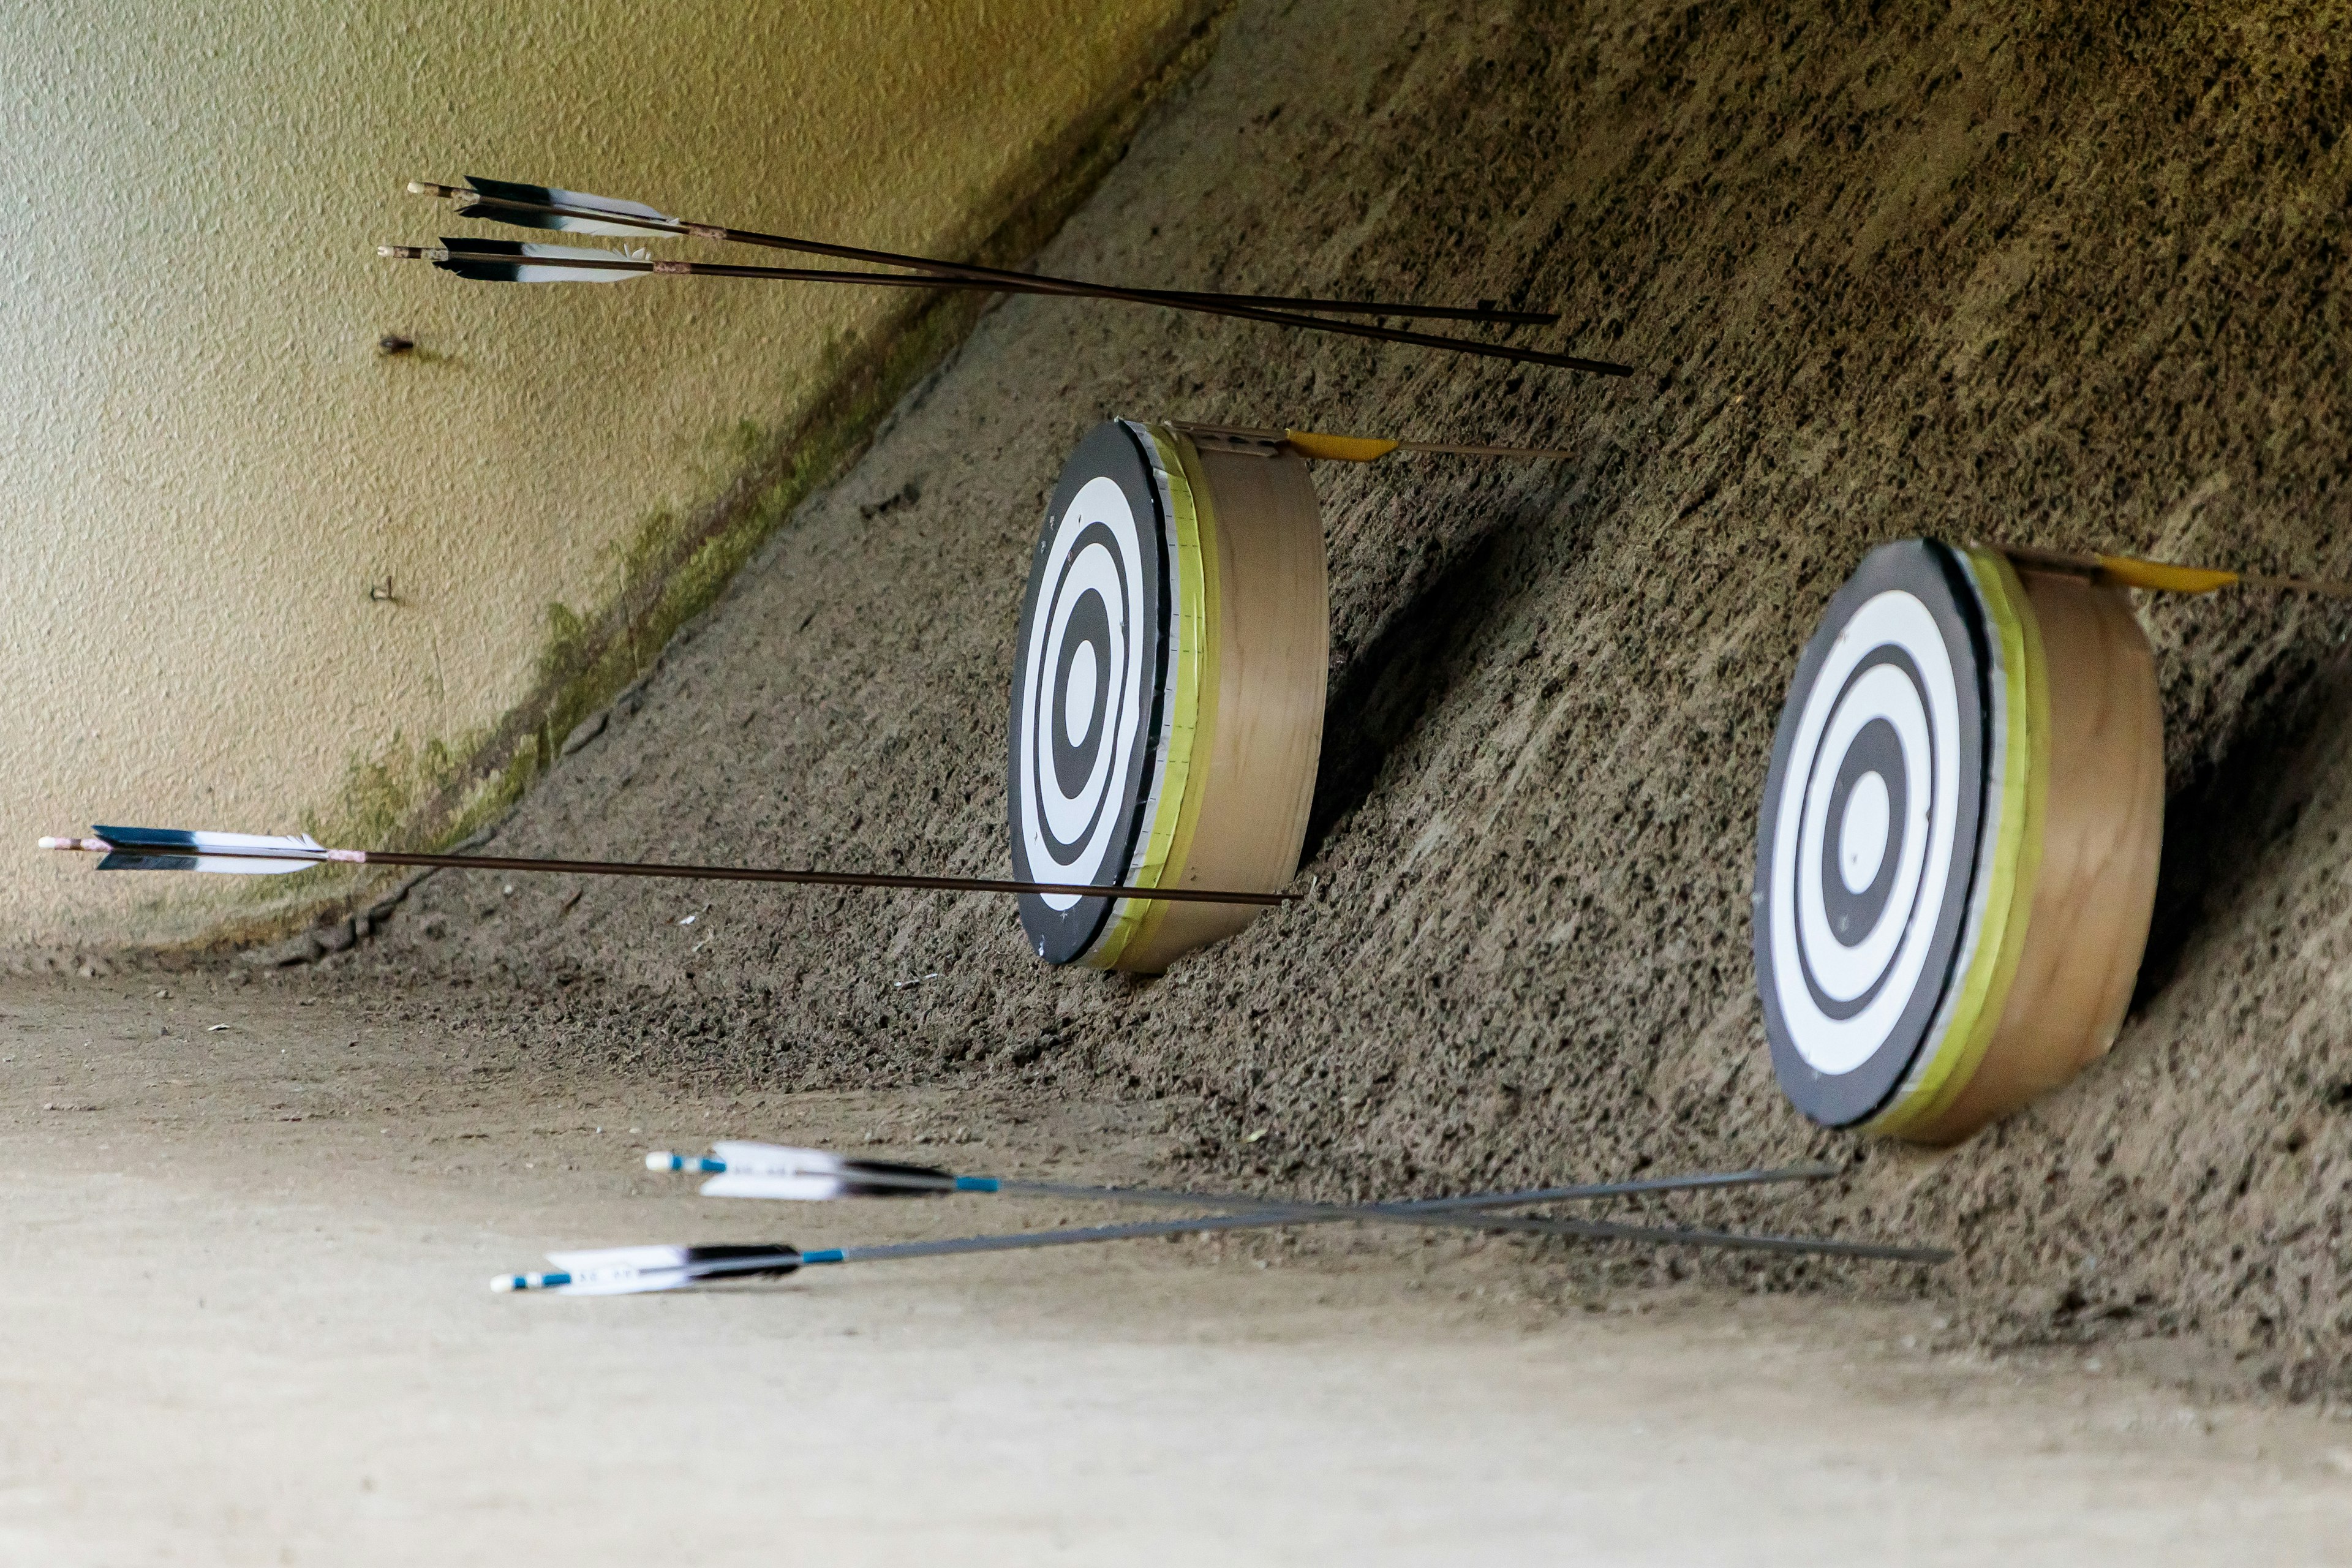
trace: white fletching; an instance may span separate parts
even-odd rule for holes
[[[698,1190],[704,1196],[816,1202],[831,1201],[844,1196],[846,1185],[840,1177],[819,1173],[740,1173],[732,1171],[708,1179]]]
[[[770,1175],[805,1174],[837,1176],[844,1172],[844,1163],[839,1156],[825,1151],[753,1142],[731,1141],[713,1143],[713,1153],[726,1164],[729,1173]]]
[[[674,1245],[641,1245],[626,1247],[549,1253],[545,1258],[559,1270],[577,1275],[584,1271],[614,1268],[654,1269],[678,1268],[686,1265],[687,1248]]]
[[[550,227],[564,231],[600,236],[625,237],[642,236],[648,223],[665,228],[677,228],[681,221],[643,204],[547,186],[546,193],[549,205],[598,210],[622,217],[633,217],[646,221],[635,223],[604,221],[565,215],[545,215],[544,221]]]
[[[326,849],[310,835],[268,836],[207,831],[196,831],[190,834],[194,847],[200,853],[223,853],[253,852],[314,858],[324,855]]]
[[[281,875],[305,870],[330,858],[331,852],[309,835],[267,836],[206,831],[136,834],[124,829],[119,837],[105,840],[116,853],[128,857],[194,861],[188,866],[173,868],[205,872],[242,875]]]
[[[686,1249],[682,1247],[654,1245],[547,1254],[547,1261],[572,1277],[569,1282],[554,1289],[561,1294],[602,1296],[673,1289],[692,1282],[685,1271]]]
[[[526,261],[515,265],[514,280],[520,282],[585,282],[606,283],[629,280],[643,275],[633,271],[575,268],[564,267],[532,267]],[[651,254],[641,247],[620,253],[604,248],[526,244],[520,247],[524,258],[566,258],[602,261],[622,260],[646,261]]]

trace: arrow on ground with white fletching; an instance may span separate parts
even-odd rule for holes
[[[710,1174],[700,1190],[704,1195],[819,1201],[853,1197],[971,1194],[997,1194],[1161,1205],[1255,1207],[1385,1217],[1384,1205],[1337,1205],[1258,1194],[1095,1185],[957,1173],[930,1166],[856,1159],[824,1150],[744,1141],[715,1142],[710,1157],[653,1151],[644,1157],[648,1170]],[[1440,1209],[1472,1210],[1668,1193],[1824,1180],[1837,1174],[1840,1167],[1823,1163],[1794,1166],[1669,1175],[1427,1201]]]
[[[1610,375],[1631,374],[1626,364],[1337,320],[1301,311],[1442,317],[1488,322],[1547,324],[1557,316],[1477,307],[1430,307],[1129,289],[678,219],[643,204],[550,187],[470,177],[463,188],[413,180],[411,193],[460,201],[459,216],[490,219],[527,227],[608,236],[666,235],[731,242],[907,269],[922,277],[898,279],[898,286],[980,286],[996,290],[1103,299],[1149,305]],[[599,261],[541,255],[528,268],[582,267],[593,269],[866,283],[887,282],[880,274],[814,275],[796,269],[739,268],[666,261],[627,265],[628,258]],[[431,259],[448,267],[459,249],[482,244],[445,239],[441,247],[381,247],[378,254],[397,258]],[[491,280],[542,280],[517,276]]]
[[[1269,1225],[1377,1222],[1644,1242],[1934,1261],[1949,1255],[1936,1250],[1811,1238],[1501,1215],[1486,1211],[1527,1205],[1822,1179],[1836,1174],[1836,1166],[1820,1165],[1686,1174],[1371,1205],[1337,1205],[1245,1194],[1096,1186],[958,1174],[930,1167],[853,1160],[825,1151],[730,1141],[714,1145],[714,1158],[651,1152],[645,1161],[650,1170],[712,1173],[700,1192],[711,1196],[821,1201],[849,1197],[961,1193],[989,1193],[1171,1206],[1245,1206]],[[1238,1228],[1250,1215],[1220,1216],[1208,1228]]]
[[[98,825],[89,837],[41,837],[40,848],[102,854],[98,869],[190,871],[278,876],[329,863],[534,873],[539,872],[1009,894],[1074,894],[1089,897],[1270,906],[1298,901],[1296,894],[1185,889],[1163,889],[818,870],[410,853],[322,847],[308,835],[270,836]]]
[[[1313,1207],[950,1238],[941,1240],[803,1250],[781,1243],[714,1247],[646,1246],[547,1254],[551,1271],[499,1276],[490,1282],[494,1291],[553,1290],[560,1293],[604,1295],[665,1290],[720,1279],[782,1276],[807,1267],[1026,1249],[1313,1224],[1329,1218],[1401,1217],[1417,1205],[1395,1205],[1326,1216]],[[1516,1216],[1492,1215],[1474,1220],[1457,1216],[1446,1223],[1608,1239],[1801,1254],[1820,1254],[1925,1264],[1941,1263],[1952,1256],[1948,1250],[1808,1238],[1533,1220],[1511,1225]]]

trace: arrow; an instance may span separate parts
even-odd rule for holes
[[[978,283],[1012,291],[1052,293],[1147,304],[1295,328],[1440,349],[1459,353],[1614,375],[1630,375],[1632,367],[1609,362],[1295,313],[1230,296],[1187,296],[1169,291],[1139,290],[675,219],[639,204],[538,186],[469,177],[467,188],[414,180],[408,188],[415,194],[460,200],[459,216],[492,218],[530,227],[562,227],[583,233],[688,236],[908,268],[939,279]],[[718,267],[683,262],[646,263],[645,271],[808,280],[793,270]],[[381,247],[380,256],[445,260],[419,247]],[[542,258],[545,266],[585,265]],[[459,248],[445,240],[443,250]]]
[[[2004,552],[2019,564],[2086,574],[2147,591],[2201,595],[2233,584],[2312,594],[2333,598],[2352,599],[2352,582],[2245,573],[2228,569],[2189,566],[2124,555],[2079,553],[1998,542],[1990,546]]]
[[[997,1194],[1163,1205],[1255,1207],[1360,1217],[1384,1217],[1391,1205],[1338,1205],[1252,1194],[1105,1186],[954,1173],[935,1167],[850,1158],[828,1151],[737,1141],[714,1143],[712,1157],[649,1152],[644,1161],[649,1171],[711,1173],[700,1190],[703,1195],[814,1201],[872,1196],[908,1196],[958,1193]],[[1823,1180],[1839,1173],[1835,1165],[1815,1163],[1798,1166],[1674,1175],[1424,1201],[1416,1207],[1426,1212],[1453,1212],[1684,1191]]]
[[[782,1243],[711,1247],[656,1246],[549,1253],[550,1272],[499,1276],[490,1282],[494,1291],[554,1290],[565,1294],[619,1294],[668,1289],[726,1278],[780,1277],[806,1267],[1014,1250],[1320,1223],[1324,1217],[1315,1209],[1276,1209],[1201,1217],[979,1236],[919,1242],[804,1250]],[[1952,1257],[1948,1250],[1816,1238],[1616,1225],[1599,1222],[1517,1220],[1518,1216],[1494,1215],[1449,1222],[1486,1229],[1528,1231],[1600,1239],[1937,1264]],[[1421,1208],[1420,1205],[1373,1205],[1381,1218],[1394,1217]],[[1333,1217],[1372,1217],[1360,1212]]]
[[[856,259],[1020,291],[1140,299],[1178,308],[1228,305],[1288,310],[1452,320],[1502,325],[1552,325],[1559,320],[1558,312],[1515,310],[1483,302],[1475,307],[1450,307],[1180,290],[1112,289],[1086,281],[955,263],[937,258],[838,246],[685,222],[645,205],[555,188],[469,176],[462,188],[411,180],[409,193],[460,202],[457,216],[533,228],[613,237],[637,237],[651,234],[707,238]],[[846,278],[872,277],[868,274],[842,274]]]
[[[1298,430],[1212,425],[1177,421],[1171,426],[1212,447],[1255,451],[1270,455],[1286,447],[1309,459],[1368,463],[1396,452],[1481,456],[1527,459],[1564,459],[1580,456],[1567,449],[1438,443],[1384,437],[1334,435]]]
[[[445,236],[436,247],[378,246],[380,258],[429,260],[440,268],[471,280],[497,282],[611,282],[656,274],[801,281],[887,288],[1046,293],[1054,291],[966,279],[901,274],[656,260],[641,249],[625,251]]]
[[[1075,894],[1090,897],[1269,906],[1297,902],[1301,895],[1271,892],[1149,888],[796,869],[426,854],[325,847],[307,835],[272,837],[97,825],[89,837],[42,837],[40,848],[102,854],[98,870],[159,870],[278,875],[331,863],[518,872],[541,872],[1011,894]]]
[[[1105,1187],[960,1175],[926,1166],[850,1160],[825,1151],[740,1142],[714,1144],[715,1159],[654,1152],[645,1158],[649,1170],[718,1173],[699,1189],[704,1195],[815,1201],[860,1196],[899,1196],[961,1192],[995,1193],[1177,1206],[1241,1206],[1282,1215],[1284,1225],[1370,1221],[1618,1239],[1664,1241],[1705,1237],[1708,1246],[1750,1246],[1795,1238],[1738,1237],[1727,1233],[1623,1226],[1613,1222],[1544,1219],[1478,1212],[1544,1203],[1590,1201],[1629,1195],[1824,1179],[1836,1173],[1836,1167],[1822,1165],[1700,1173],[1365,1205],[1334,1205],[1242,1194]],[[1798,1250],[1860,1251],[1856,1256],[1909,1256],[1913,1250],[1824,1240],[1805,1243]]]

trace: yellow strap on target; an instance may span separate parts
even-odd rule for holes
[[[2048,789],[2051,721],[2046,663],[2033,608],[2008,558],[1994,550],[1969,550],[1963,556],[1975,576],[1996,642],[2001,689],[1994,697],[1987,812],[1993,814],[1992,849],[1972,914],[1973,931],[1965,939],[1941,1027],[1885,1109],[1864,1126],[1868,1132],[1904,1137],[1927,1127],[1963,1094],[1999,1028],[2022,952],[2041,857]]]
[[[2240,574],[2227,570],[2185,566],[2126,556],[2102,554],[2096,558],[2101,567],[2118,583],[2129,587],[2149,591],[2202,595],[2239,583]]]
[[[1398,449],[1402,443],[1394,439],[1321,434],[1290,429],[1284,433],[1286,443],[1308,458],[1368,464]]]

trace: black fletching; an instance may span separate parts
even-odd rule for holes
[[[563,219],[556,215],[507,207],[488,207],[478,202],[469,202],[457,208],[457,216],[479,217],[513,226],[560,231],[564,226]],[[479,195],[541,205],[561,205],[551,188],[468,175],[466,183]]]
[[[436,261],[436,267],[469,279],[493,281],[519,281],[525,251],[522,242],[486,239],[443,237],[440,245],[449,252],[448,258]]]
[[[743,1278],[781,1277],[795,1272],[800,1266],[799,1250],[786,1246],[724,1244],[685,1247],[684,1268],[692,1275],[727,1276]]]
[[[913,1197],[954,1190],[954,1177],[945,1170],[912,1164],[851,1160],[843,1162],[840,1173],[845,1197]]]

